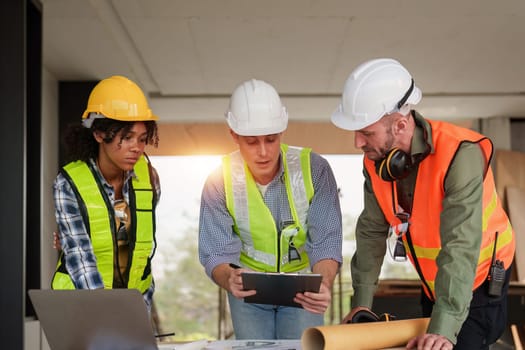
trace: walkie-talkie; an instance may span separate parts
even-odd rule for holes
[[[506,273],[503,262],[500,260],[496,259],[496,250],[497,244],[498,232],[497,230],[494,243],[494,247],[492,257],[491,265],[488,277],[489,280],[488,291],[489,296],[499,297],[502,293],[503,286],[505,279],[505,273]]]

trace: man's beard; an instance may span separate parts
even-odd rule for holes
[[[394,142],[394,138],[390,130],[387,134],[387,139],[383,145],[377,149],[363,148],[363,152],[371,152],[368,157],[372,160],[375,161],[381,160],[381,159],[385,158],[388,153],[393,147]]]

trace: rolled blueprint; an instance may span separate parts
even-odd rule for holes
[[[418,335],[425,334],[430,318],[419,318],[417,319],[401,320],[346,324],[313,327],[305,330],[302,335],[301,340],[302,350],[346,350],[350,349],[355,350],[372,350],[391,348],[405,346],[409,340]]]

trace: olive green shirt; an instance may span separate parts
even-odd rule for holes
[[[443,209],[440,216],[441,249],[436,261],[438,270],[435,281],[436,300],[427,332],[442,335],[455,343],[460,329],[467,316],[472,295],[472,288],[475,275],[482,237],[482,210],[483,176],[485,169],[484,157],[478,145],[467,142],[462,144],[450,166],[444,182],[445,194],[442,204]],[[364,209],[359,217],[356,228],[356,251],[351,262],[351,266],[354,294],[351,307],[363,306],[371,308],[381,267],[386,251],[386,242],[389,226],[373,193],[370,178],[364,168]],[[423,130],[425,128],[432,154],[435,150],[432,140],[430,124],[421,117],[416,111],[411,112],[417,123],[411,146],[411,156],[425,151],[426,147]],[[398,201],[405,211],[410,212],[414,196],[425,196],[425,193],[414,193],[417,166],[407,178],[397,181]],[[386,259],[392,258],[387,254]]]

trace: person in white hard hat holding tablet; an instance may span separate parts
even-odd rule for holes
[[[292,147],[280,142],[288,124],[287,111],[274,87],[262,80],[251,79],[240,84],[233,92],[226,117],[232,138],[238,146],[238,150],[223,157],[222,165],[208,177],[202,193],[199,229],[199,258],[208,276],[218,285],[227,291],[235,335],[236,339],[300,339],[304,328],[323,325],[323,314],[330,303],[333,282],[342,261],[342,226],[338,190],[331,168],[325,159],[308,148]],[[319,293],[310,292],[298,293],[294,300],[300,307],[245,303],[242,299],[255,294],[254,290],[244,290],[240,273],[246,270],[269,272],[313,272],[323,275]]]

